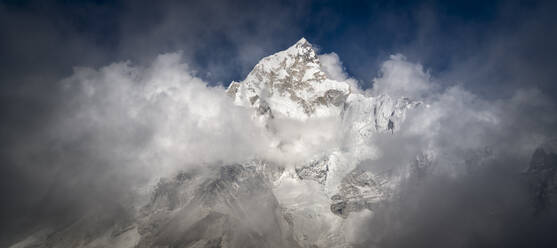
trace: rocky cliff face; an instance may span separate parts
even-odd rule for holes
[[[264,176],[253,167],[236,164],[208,169],[203,175],[195,173],[180,173],[173,180],[161,180],[156,188],[151,201],[141,210],[140,221],[136,224],[141,237],[136,247],[297,247],[291,236],[292,231],[287,219],[283,214],[267,180]]]
[[[533,203],[537,214],[555,206],[557,203],[557,140],[551,141],[538,147],[532,156],[526,175],[528,176],[532,198]]]

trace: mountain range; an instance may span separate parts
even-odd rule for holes
[[[242,82],[232,82],[225,91],[234,104],[250,110],[252,122],[264,129],[273,142],[269,149],[279,154],[301,154],[294,160],[248,158],[242,163],[208,165],[204,167],[180,172],[169,178],[162,178],[151,189],[147,200],[122,207],[116,216],[105,214],[101,208],[59,229],[44,229],[38,230],[10,247],[14,248],[33,247],[352,247],[358,243],[355,237],[359,223],[374,216],[375,210],[384,206],[397,197],[399,185],[416,181],[434,164],[434,158],[425,148],[415,159],[400,167],[389,169],[372,169],[359,165],[364,161],[372,160],[380,156],[372,141],[376,138],[388,139],[397,135],[409,114],[429,106],[421,100],[405,96],[391,96],[387,94],[372,94],[359,88],[349,80],[336,80],[328,74],[315,48],[303,38],[287,49],[263,58]],[[525,174],[532,182],[537,209],[541,211],[555,201],[557,194],[556,153],[550,144],[537,149]],[[317,144],[323,148],[317,151],[311,150]]]

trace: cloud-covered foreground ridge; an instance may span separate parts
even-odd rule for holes
[[[317,55],[311,44],[303,38],[288,49],[262,59],[242,82],[232,82],[228,88],[212,86],[193,75],[178,53],[161,55],[149,66],[144,68],[125,63],[117,63],[99,69],[77,68],[72,76],[61,82],[65,102],[42,135],[59,155],[50,158],[59,165],[64,180],[66,168],[78,167],[66,176],[85,180],[87,187],[75,181],[60,187],[74,187],[78,193],[98,188],[84,204],[77,204],[79,216],[60,223],[41,225],[12,247],[153,247],[389,247],[432,246],[455,247],[534,244],[553,244],[554,238],[545,234],[554,227],[555,206],[551,204],[557,193],[556,158],[553,126],[556,122],[553,103],[534,89],[521,89],[510,99],[484,100],[458,85],[447,86],[438,82],[421,65],[410,62],[403,55],[394,55],[383,63],[371,89],[360,89],[356,80],[348,77],[336,53]],[[533,231],[518,236],[519,226],[527,226]]]

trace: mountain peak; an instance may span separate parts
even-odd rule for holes
[[[309,45],[309,43],[303,36],[301,39],[296,42],[296,45],[300,44],[304,44],[308,43]]]
[[[311,116],[327,116],[340,111],[343,100],[350,92],[350,87],[347,83],[330,80],[321,69],[321,64],[317,55],[312,46],[304,37],[300,40],[286,50],[278,52],[262,59],[241,83],[234,82],[229,86],[228,93],[235,98],[235,102],[240,105],[255,107],[266,113],[271,111],[276,114],[299,119],[306,119]]]
[[[320,64],[315,50],[314,49],[311,43],[310,43],[303,37],[299,40],[293,45],[286,50],[282,52],[284,56],[285,55],[293,57],[300,57],[302,61],[308,63],[312,62],[317,64],[318,65]],[[274,55],[282,54],[281,53],[281,52],[278,53]]]
[[[311,51],[309,50],[316,52],[313,49],[312,44],[307,41],[303,36],[302,38],[295,43],[292,47],[294,47],[298,49],[303,49],[300,51],[304,51],[306,52]]]

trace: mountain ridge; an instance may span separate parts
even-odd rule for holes
[[[144,203],[130,203],[127,207],[132,217],[121,220],[104,215],[101,209],[59,230],[42,230],[15,244],[11,248],[35,247],[273,247],[353,247],[352,232],[347,228],[364,219],[372,218],[374,211],[395,197],[399,184],[411,182],[407,179],[422,176],[435,158],[424,151],[399,171],[389,170],[375,171],[359,166],[363,161],[377,159],[379,155],[372,141],[378,137],[386,139],[398,136],[409,112],[428,107],[421,101],[405,97],[395,97],[384,94],[376,95],[356,89],[350,82],[333,80],[324,72],[317,53],[304,37],[287,49],[263,58],[241,82],[232,82],[226,90],[234,105],[248,110],[252,121],[257,122],[273,141],[267,149],[284,154],[303,153],[302,161],[276,161],[264,157],[248,158],[242,163],[210,165],[189,171],[179,172],[173,177],[159,179]],[[543,177],[532,175],[536,182],[551,182],[550,187],[535,187],[537,192],[555,189],[555,169],[546,165],[555,160],[539,150],[534,157],[529,174],[538,170],[551,171],[551,176]],[[319,146],[328,143],[324,150],[303,150],[309,146]],[[290,125],[284,130],[275,128],[286,121]],[[331,124],[329,129],[320,129],[316,125]],[[540,205],[544,207],[549,200],[543,198]],[[322,134],[324,130],[334,134]]]

